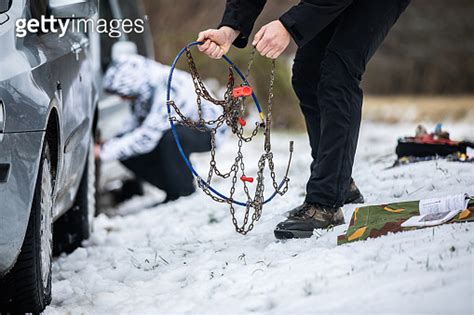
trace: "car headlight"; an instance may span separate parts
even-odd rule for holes
[[[5,108],[4,104],[2,100],[0,100],[0,133],[3,133],[5,128]]]

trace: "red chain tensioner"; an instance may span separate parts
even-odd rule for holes
[[[240,179],[245,182],[253,183],[254,179],[253,177],[241,176],[241,177]]]
[[[237,87],[233,89],[233,97],[236,98],[243,97],[247,97],[252,95],[252,89],[250,86],[244,85],[243,86]]]
[[[248,97],[252,95],[252,89],[250,86],[246,85],[244,85],[234,88],[232,94],[233,98]],[[239,123],[242,127],[246,126],[246,121],[243,117],[239,117]]]

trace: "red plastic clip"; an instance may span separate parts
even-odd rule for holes
[[[249,86],[241,86],[233,89],[233,94],[232,94],[234,98],[243,97],[247,97],[252,95],[252,88]]]
[[[241,117],[239,117],[239,122],[242,127],[246,126],[246,120]]]
[[[245,182],[253,183],[254,179],[255,178],[251,177],[241,176],[241,177],[240,179]]]

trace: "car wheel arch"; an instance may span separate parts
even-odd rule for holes
[[[98,131],[99,113],[99,108],[97,104],[96,103],[94,112],[92,128],[94,138],[96,136]]]
[[[53,103],[50,108],[47,120],[46,119],[45,137],[44,141],[48,142],[51,152],[51,169],[53,177],[56,181],[61,165],[61,159],[62,159],[60,147],[61,147],[61,128],[60,117],[59,112],[56,105]]]

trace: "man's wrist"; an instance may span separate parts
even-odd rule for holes
[[[231,43],[235,41],[235,39],[239,36],[240,32],[228,26],[223,26],[219,29],[223,31],[225,31],[224,32]]]

